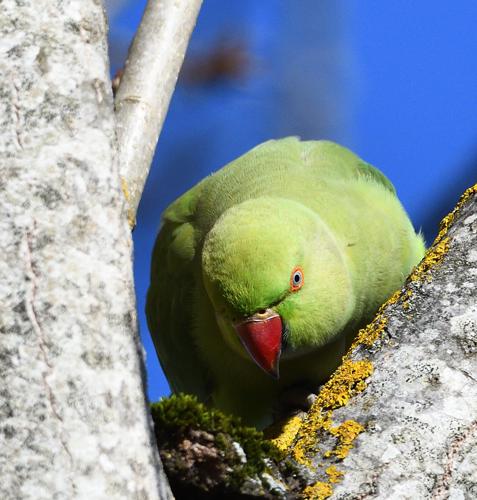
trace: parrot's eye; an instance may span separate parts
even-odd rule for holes
[[[299,267],[297,267],[293,269],[290,280],[290,288],[293,292],[298,290],[303,286],[304,282],[304,275],[303,270]]]

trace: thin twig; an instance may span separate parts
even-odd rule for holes
[[[156,145],[176,82],[192,30],[195,24],[202,0],[149,0],[140,25],[131,47],[125,69],[115,100],[119,149],[120,172],[123,188],[128,204],[128,217],[133,226],[137,209],[153,156]]]

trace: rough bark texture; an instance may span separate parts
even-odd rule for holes
[[[318,499],[331,498],[341,499],[473,499],[477,496],[477,184],[465,193],[455,210],[442,223],[440,234],[420,265],[414,270],[403,289],[395,293],[381,309],[372,323],[360,333],[342,364],[319,392],[317,399],[305,417],[295,417],[269,431],[286,458],[277,463],[270,459],[265,461],[266,472],[257,473],[243,480],[241,488],[230,484],[230,477],[215,481],[214,489],[231,498],[268,497]],[[207,475],[208,462],[203,457],[204,453],[190,451],[208,446],[208,454],[217,449],[212,438],[206,443],[198,437],[193,439],[190,427],[176,448],[168,449],[158,438],[166,469],[173,473],[180,466],[188,480],[182,484],[174,483],[177,493],[195,487],[197,497],[204,492],[205,478],[194,486],[193,473]],[[223,456],[223,464],[233,473],[237,459]],[[242,465],[249,458],[242,452]]]
[[[158,455],[151,443],[150,419],[144,394],[142,353],[138,338],[131,261],[131,241],[116,162],[115,129],[106,50],[106,22],[100,0],[6,0],[0,1],[0,416],[0,499],[24,498],[167,498],[170,494],[163,480]]]
[[[382,308],[372,323],[361,332],[343,364],[324,387],[292,442],[290,453],[300,461],[313,464],[315,482],[303,491],[306,498],[362,499],[366,498],[403,499],[475,498],[477,483],[477,343],[476,334],[477,312],[476,288],[477,282],[477,184],[465,193],[454,212],[443,220],[440,234],[417,269],[413,271],[404,288],[393,296]]]
[[[366,389],[349,404],[335,411],[332,420],[341,422],[351,419],[358,421],[365,430],[356,440],[355,447],[339,467],[344,473],[343,481],[335,490],[334,499],[365,498],[410,499],[420,498],[445,499],[477,498],[477,200],[476,189],[455,216],[455,220],[447,232],[443,231],[434,248],[435,256],[430,262],[431,268],[415,275],[398,301],[388,306],[381,315],[388,320],[378,340],[369,348],[360,346],[352,356],[353,360],[370,358],[375,368]]]
[[[115,101],[116,105],[120,159],[120,173],[123,180],[123,186],[128,202],[128,213],[130,224],[134,226],[135,216],[157,143],[188,44],[189,39],[195,24],[203,0],[178,1],[174,0],[149,0],[140,26],[132,44]]]

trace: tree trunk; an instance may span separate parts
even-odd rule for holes
[[[132,245],[118,173],[114,117],[107,56],[106,21],[100,0],[3,0],[0,4],[0,120],[0,252],[0,385],[0,498],[171,498],[152,439],[151,425],[144,388],[144,368],[138,335],[131,260]]]

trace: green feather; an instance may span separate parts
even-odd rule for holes
[[[288,386],[305,382],[315,387],[335,369],[356,331],[371,319],[376,310],[394,290],[400,287],[412,268],[423,257],[424,245],[421,236],[416,234],[389,181],[384,175],[345,148],[327,141],[301,141],[292,137],[263,143],[207,178],[175,201],[165,212],[153,254],[147,309],[149,326],[161,362],[173,390],[194,393],[204,402],[243,417],[246,422],[261,426],[269,423],[280,393]],[[286,344],[280,364],[280,378],[277,382],[255,365],[240,343],[233,327],[234,321],[271,307],[281,316],[286,328]],[[298,265],[304,269],[305,280],[302,289],[295,293],[290,292],[290,272]]]

